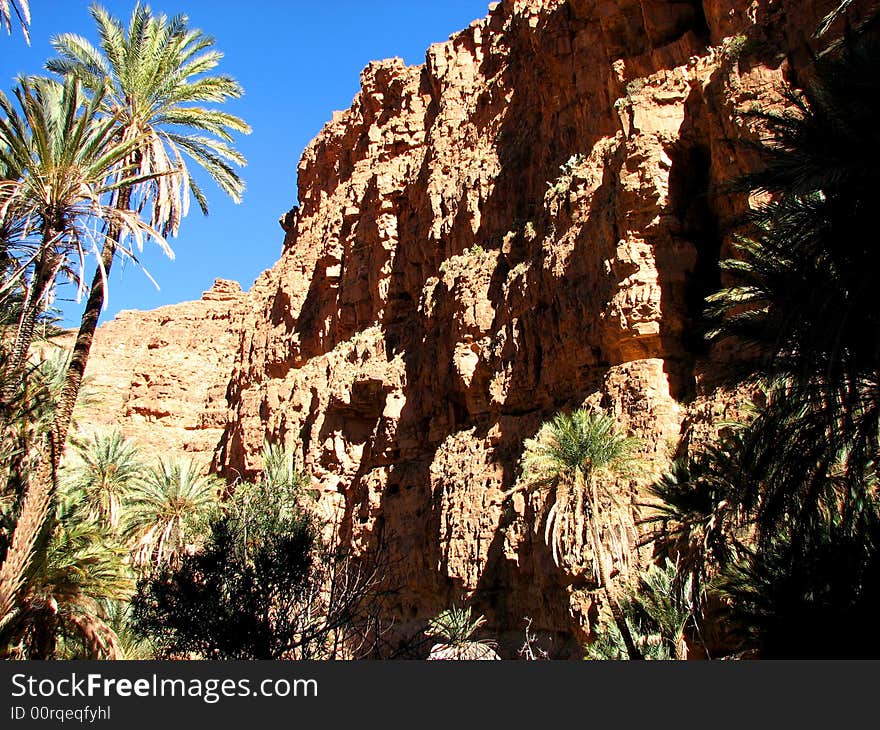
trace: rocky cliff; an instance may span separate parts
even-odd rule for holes
[[[90,357],[83,394],[77,406],[74,418],[84,434],[116,430],[139,444],[149,457],[184,456],[207,468],[226,424],[227,406],[225,395],[243,320],[237,309],[245,300],[238,283],[218,279],[200,300],[162,307],[151,311],[124,311],[98,329]],[[72,344],[76,333],[71,333],[58,344]]]
[[[256,473],[264,438],[293,447],[319,487],[321,510],[339,524],[343,540],[361,554],[382,548],[392,557],[394,598],[386,610],[400,637],[423,628],[425,619],[454,602],[472,601],[509,654],[521,641],[524,616],[554,656],[570,655],[587,635],[593,608],[585,541],[572,532],[559,568],[536,530],[547,495],[501,499],[515,481],[523,442],[552,414],[588,403],[611,410],[624,428],[642,439],[647,472],[664,464],[683,439],[700,438],[727,406],[710,388],[720,352],[707,352],[698,331],[702,297],[721,282],[718,262],[729,246],[728,230],[749,201],[729,193],[724,185],[757,164],[743,142],[760,134],[748,111],[778,104],[782,81],[797,82],[810,61],[812,29],[832,4],[825,0],[507,0],[490,5],[488,16],[427,51],[425,65],[409,67],[398,59],[372,63],[361,73],[362,88],[349,110],[337,112],[303,154],[299,167],[298,205],[281,219],[286,234],[279,263],[260,277],[246,297],[229,300],[241,323],[226,318],[211,353],[212,393],[178,394],[216,427],[226,423],[214,467],[229,477]],[[146,348],[136,357],[127,420],[178,418],[161,397],[138,411],[137,393],[159,393],[152,379],[175,371]],[[229,400],[225,419],[216,411],[222,389]],[[618,485],[629,496],[638,485]]]

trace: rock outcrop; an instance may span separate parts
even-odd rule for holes
[[[84,433],[117,430],[138,443],[150,457],[184,456],[208,468],[226,422],[227,408],[226,391],[243,319],[236,308],[244,302],[244,294],[236,282],[218,279],[200,300],[162,307],[151,311],[126,310],[97,330],[87,370],[84,390],[74,415]]]
[[[441,609],[466,600],[477,607],[509,656],[521,641],[525,616],[553,656],[573,655],[588,634],[593,607],[588,555],[582,536],[569,535],[567,552],[557,567],[536,528],[546,507],[546,494],[501,498],[515,483],[523,441],[554,413],[587,404],[602,406],[642,441],[647,472],[664,464],[683,439],[703,438],[727,405],[711,391],[717,362],[727,353],[705,349],[699,331],[702,298],[722,281],[718,261],[728,251],[730,226],[750,203],[724,186],[758,162],[742,142],[761,133],[748,111],[780,104],[780,86],[808,71],[813,29],[832,4],[825,0],[508,0],[490,5],[489,16],[428,50],[425,65],[408,67],[399,59],[370,63],[361,74],[362,89],[348,110],[337,113],[302,155],[297,206],[283,217],[284,245],[279,263],[260,277],[245,298],[180,305],[216,311],[217,337],[198,332],[189,363],[161,361],[169,307],[146,316],[154,323],[146,340],[119,345],[111,328],[125,329],[125,318],[102,328],[104,347],[121,347],[117,372],[133,373],[125,390],[125,423],[174,424],[156,431],[167,448],[184,433],[191,449],[204,453],[225,422],[214,467],[230,478],[259,471],[264,438],[293,448],[320,488],[319,506],[339,525],[342,539],[358,553],[387,552],[393,596],[386,609],[399,637],[417,633]],[[212,379],[188,377],[204,367]]]

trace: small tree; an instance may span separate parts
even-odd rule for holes
[[[212,523],[211,534],[201,551],[181,557],[179,567],[163,566],[151,577],[141,581],[133,604],[135,630],[153,641],[160,656],[195,656],[207,659],[282,659],[302,640],[295,610],[309,590],[316,535],[313,525],[306,519],[288,521],[283,532],[249,533],[247,544],[241,544],[242,526],[228,515]]]
[[[602,412],[592,412],[583,408],[571,414],[558,414],[550,421],[544,424],[535,438],[525,440],[522,481],[507,494],[522,490],[554,489],[555,497],[547,514],[544,534],[555,561],[559,565],[560,523],[573,510],[575,524],[580,526],[582,518],[586,519],[586,533],[592,549],[594,574],[604,592],[612,613],[632,659],[640,658],[615,595],[603,533],[607,535],[618,563],[623,570],[627,568],[630,549],[629,536],[633,530],[632,512],[630,506],[620,499],[619,490],[609,489],[602,475],[619,477],[633,474],[639,441],[620,434],[612,417]]]

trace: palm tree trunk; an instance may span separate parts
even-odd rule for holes
[[[604,550],[598,559],[600,576],[600,581],[613,618],[622,638],[630,660],[642,660],[643,657],[636,646],[622,609],[616,596],[616,592],[607,573],[604,557]]]
[[[33,555],[34,548],[51,505],[55,482],[72,416],[87,361],[90,348],[104,299],[104,280],[99,269],[95,275],[72,356],[64,389],[57,405],[53,427],[49,435],[49,453],[40,458],[37,473],[28,481],[21,510],[8,551],[0,570],[0,627],[14,615],[15,599],[24,582],[24,577]],[[113,231],[106,241],[102,251],[102,262],[108,275],[118,237],[122,232]],[[121,191],[118,205],[128,206],[130,191]]]
[[[43,235],[43,251],[36,264],[31,282],[26,290],[15,338],[6,370],[2,391],[3,404],[9,403],[24,373],[30,347],[33,341],[37,317],[40,310],[40,304],[44,299],[54,280],[58,267],[46,249],[47,244],[56,238],[57,234],[53,229],[47,229]]]
[[[643,657],[636,646],[628,624],[617,597],[615,587],[612,583],[606,564],[604,547],[602,541],[597,518],[599,510],[598,492],[596,487],[594,475],[590,475],[588,479],[593,516],[591,520],[594,532],[594,549],[597,553],[598,577],[610,609],[614,621],[620,633],[630,660],[642,660]]]
[[[51,507],[58,461],[56,454],[59,450],[57,442],[50,432],[44,448],[50,451],[39,459],[36,473],[28,477],[18,519],[8,548],[0,569],[0,628],[14,616],[16,600],[23,584],[38,540]],[[12,362],[2,389],[4,405],[8,403],[24,372],[24,367],[32,339],[39,305],[52,283],[57,272],[57,264],[47,259],[45,250],[39,261],[25,301],[14,348]],[[57,237],[57,231],[47,227],[43,235],[43,245]]]
[[[13,533],[12,540],[0,569],[0,629],[16,614],[16,599],[25,579],[33,555],[34,549],[44,525],[51,506],[55,482],[55,473],[52,467],[54,459],[51,454],[40,459],[40,466],[36,475],[28,479],[27,485],[20,513]],[[52,440],[50,436],[49,449],[53,448]]]
[[[687,660],[688,656],[688,644],[683,632],[677,639],[675,643],[675,659],[682,661]]]
[[[29,658],[37,660],[49,660],[54,658],[57,646],[58,619],[55,613],[46,607],[35,617]]]
[[[23,369],[29,347],[32,341],[35,328],[38,298],[36,292],[39,285],[39,276],[36,270],[32,281],[26,288],[25,298],[22,302],[22,309],[19,319],[16,335],[10,355],[7,377],[7,386],[17,382]]]
[[[55,410],[54,428],[55,442],[60,447],[54,455],[55,460],[54,469],[58,468],[86,367],[98,322],[105,300],[105,279],[109,280],[114,254],[122,235],[121,230],[111,230],[105,240],[101,255],[102,272],[100,266],[96,269],[72,355],[64,385]],[[126,210],[130,204],[131,188],[124,188],[120,190],[116,205],[117,209]]]
[[[64,386],[55,409],[54,430],[56,444],[64,445],[72,419],[73,411],[78,397],[98,322],[104,303],[104,277],[99,267],[95,273],[68,368]],[[109,238],[104,244],[101,256],[104,274],[109,277],[115,251],[116,243]],[[57,469],[63,449],[57,449],[59,453],[55,454]]]

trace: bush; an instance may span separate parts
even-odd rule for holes
[[[195,656],[208,659],[289,659],[326,658],[370,650],[363,627],[375,618],[370,613],[379,579],[375,567],[355,563],[344,551],[325,544],[319,536],[319,525],[302,503],[307,478],[284,469],[285,479],[269,469],[259,484],[239,484],[224,513],[211,521],[207,540],[198,552],[183,556],[177,565],[165,565],[139,583],[133,606],[134,633],[151,639],[159,657]],[[358,640],[360,649],[350,647]]]
[[[134,603],[134,622],[137,633],[151,637],[160,656],[197,656],[209,659],[281,659],[301,641],[298,607],[311,588],[312,554],[316,541],[316,531],[310,521],[303,516],[285,522],[284,531],[274,533],[258,530],[248,533],[247,527],[257,527],[256,521],[245,521],[227,515],[212,522],[209,540],[200,553],[184,556],[177,570],[166,565],[151,578],[140,581]]]

